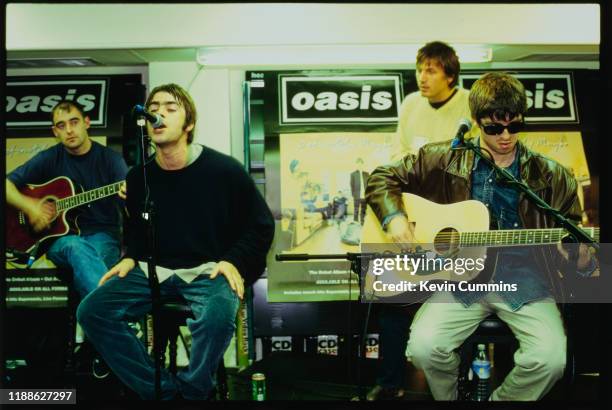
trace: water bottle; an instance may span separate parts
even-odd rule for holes
[[[472,370],[477,380],[475,390],[472,395],[472,401],[484,401],[488,400],[490,393],[490,376],[491,364],[487,356],[485,348],[485,344],[477,344],[478,352],[476,357],[472,363]]]

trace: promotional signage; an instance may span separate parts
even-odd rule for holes
[[[379,358],[379,334],[368,334],[366,338],[365,345],[365,354],[366,358],[375,359]]]
[[[29,270],[15,269],[7,269],[5,272],[6,290],[6,304],[7,308],[50,308],[65,307],[68,302],[68,287],[58,276],[58,271],[53,269],[33,269]]]
[[[571,73],[517,73],[512,74],[523,83],[527,96],[528,110],[525,117],[526,122],[531,123],[578,123],[579,121],[577,113],[575,95],[573,87],[573,79]],[[467,73],[469,74],[461,74],[461,82],[463,88],[470,89],[472,85],[482,74]]]
[[[281,125],[300,124],[318,124],[391,123],[398,121],[398,111],[402,98],[402,82],[401,73],[379,75],[303,76],[279,75],[280,107],[279,119]]]
[[[273,336],[271,339],[271,350],[272,352],[279,351],[291,351],[292,349],[292,337],[290,336]]]
[[[8,81],[6,91],[6,121],[8,127],[48,127],[52,125],[50,114],[54,106],[60,101],[64,99],[77,102],[82,107],[85,114],[90,118],[92,126],[106,127],[106,112],[108,85],[108,79],[93,79],[91,80],[32,80]]]
[[[247,302],[243,300],[240,304],[236,322],[236,363],[239,368],[245,368],[249,366],[250,340],[252,336],[249,331],[249,310],[247,307]]]
[[[338,335],[319,335],[317,338],[317,353],[327,355],[338,356]]]

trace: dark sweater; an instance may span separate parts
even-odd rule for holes
[[[247,286],[251,284],[263,273],[267,254],[274,235],[274,221],[270,210],[249,176],[237,160],[205,146],[199,157],[184,169],[169,171],[161,169],[155,160],[146,166],[151,198],[155,207],[156,264],[173,269],[194,267],[206,262],[224,260],[233,264],[244,278]],[[141,215],[143,207],[143,168],[139,166],[130,170],[127,177],[128,194],[127,203],[129,215],[126,227],[126,256],[142,261],[146,261],[146,226]]]

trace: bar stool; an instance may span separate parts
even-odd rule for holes
[[[461,360],[458,379],[458,400],[463,401],[470,400],[470,384],[468,379],[468,375],[471,364],[471,360],[474,356],[474,346],[480,343],[508,343],[513,353],[518,347],[518,341],[514,336],[508,325],[499,319],[496,315],[492,314],[483,320],[473,334],[469,336],[459,348],[459,352]],[[566,399],[571,399],[571,388],[575,378],[575,357],[573,349],[573,315],[571,309],[571,305],[563,304],[559,307],[566,327],[567,339],[567,355],[565,371],[562,380],[564,395]]]
[[[504,343],[509,344],[511,352],[514,352],[518,347],[518,343],[511,330],[506,323],[499,319],[496,315],[492,314],[480,322],[479,326],[473,334],[469,336],[459,348],[459,353],[461,360],[459,370],[457,390],[458,390],[458,400],[463,401],[470,400],[471,388],[471,384],[468,379],[468,375],[474,353],[474,346],[480,343],[486,344],[491,342],[494,343]]]
[[[177,342],[180,337],[184,345],[186,346],[184,339],[180,332],[180,326],[185,326],[188,318],[194,318],[192,311],[185,301],[178,299],[162,302],[160,310],[160,332],[161,344],[164,348],[168,347],[169,363],[169,371],[176,376],[177,370]],[[214,394],[218,400],[225,401],[229,399],[229,394],[226,369],[222,358],[219,363],[216,374],[217,384],[215,388]],[[189,358],[189,352],[186,348],[188,360]]]
[[[57,268],[58,272],[58,276],[66,285],[68,289],[66,306],[67,312],[67,317],[65,330],[66,338],[63,366],[63,384],[65,388],[75,388],[77,376],[77,366],[76,349],[77,345],[76,334],[77,325],[76,312],[78,306],[80,302],[80,298],[77,292],[74,288],[72,278],[73,273],[71,268]]]

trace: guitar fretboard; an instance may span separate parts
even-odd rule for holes
[[[461,232],[459,244],[466,246],[482,245],[483,246],[534,244],[550,244],[560,242],[567,233],[563,228],[553,228],[549,229],[536,229],[500,230],[476,232]],[[599,228],[590,227],[588,228],[582,228],[595,242],[599,242]]]
[[[124,181],[114,183],[69,197],[56,201],[56,208],[57,212],[68,210],[99,199],[113,195],[120,191],[120,188]]]

